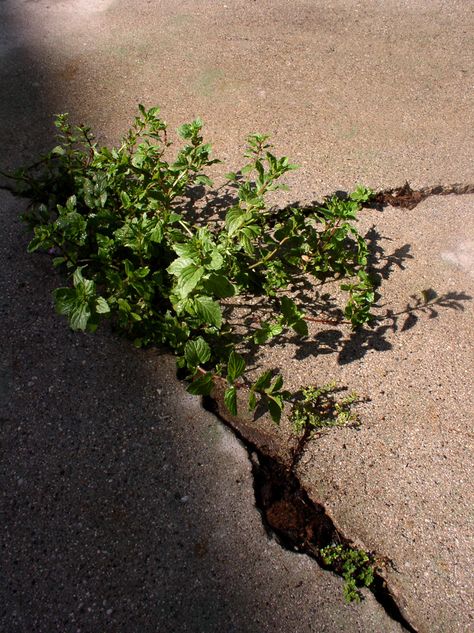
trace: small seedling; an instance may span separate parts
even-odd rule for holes
[[[370,587],[374,580],[375,561],[371,555],[362,550],[357,549],[347,545],[340,545],[331,545],[321,549],[320,553],[323,563],[342,576],[344,580],[344,584],[343,591],[346,602],[361,602],[361,594],[358,588],[365,587]]]
[[[330,428],[346,426],[357,426],[359,422],[357,415],[351,411],[352,404],[357,401],[358,395],[354,392],[340,399],[337,398],[337,386],[335,381],[320,387],[311,386],[302,388],[298,399],[294,402],[290,417],[293,424],[294,431],[298,434],[310,431],[315,432]]]

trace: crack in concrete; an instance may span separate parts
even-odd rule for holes
[[[381,191],[377,193],[369,206],[384,206],[389,205],[403,208],[412,209],[428,197],[440,195],[461,195],[474,193],[474,184],[458,183],[446,185],[439,185],[429,186],[414,190],[407,181],[403,186]]]
[[[277,542],[287,550],[310,556],[324,569],[338,574],[338,571],[325,564],[320,554],[320,550],[327,545],[336,544],[351,545],[351,541],[338,530],[322,505],[311,500],[294,472],[299,458],[304,447],[304,443],[296,447],[291,464],[287,465],[276,458],[265,453],[262,449],[252,442],[228,419],[221,413],[222,409],[214,398],[209,397],[202,400],[204,408],[214,414],[235,434],[245,447],[251,460],[256,506],[262,518],[262,522],[268,535],[276,537]],[[373,554],[377,566],[374,583],[370,589],[375,598],[389,617],[397,622],[409,633],[418,632],[405,618],[382,573],[383,567],[393,566],[390,560]]]

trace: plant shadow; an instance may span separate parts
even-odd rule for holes
[[[422,324],[422,319],[432,319],[440,317],[441,313],[449,310],[464,311],[466,303],[474,298],[465,291],[452,291],[441,293],[432,288],[423,289],[420,294],[409,296],[403,309],[396,310],[381,303],[380,287],[396,270],[403,271],[414,258],[411,244],[406,243],[389,248],[392,238],[382,235],[374,224],[363,235],[368,248],[368,259],[367,268],[375,288],[375,299],[374,308],[376,313],[368,323],[353,330],[345,319],[341,301],[341,293],[333,280],[327,282],[308,278],[302,275],[296,278],[291,290],[291,297],[303,311],[307,322],[320,324],[321,328],[316,334],[306,337],[290,332],[274,337],[262,347],[249,342],[241,349],[246,356],[249,368],[257,368],[265,353],[263,349],[289,344],[295,347],[294,359],[301,360],[320,355],[337,354],[337,364],[345,365],[361,359],[370,351],[386,352],[392,349],[391,337],[395,333],[404,333]],[[261,323],[278,316],[274,304],[266,296],[238,303],[227,302],[226,310],[229,317],[236,308],[237,322],[241,327],[251,331],[259,328]],[[294,204],[287,207],[302,210],[308,215],[322,203],[316,201],[309,205]],[[338,190],[334,195],[344,198],[349,194]],[[383,206],[377,203],[372,209],[383,211]]]

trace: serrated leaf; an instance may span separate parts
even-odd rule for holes
[[[211,294],[219,298],[227,298],[236,295],[236,289],[234,285],[229,281],[227,277],[221,274],[212,273],[203,283],[205,290]]]
[[[235,207],[230,209],[226,215],[225,222],[226,226],[229,236],[233,235],[240,227],[244,225],[247,218],[247,213],[239,207]]]
[[[210,297],[206,296],[198,296],[194,298],[194,307],[197,315],[201,318],[203,323],[213,325],[218,328],[220,328],[222,323],[222,312],[219,304]]]
[[[237,394],[236,387],[232,386],[225,391],[224,396],[224,401],[227,408],[232,415],[237,415]]]
[[[244,373],[246,365],[244,359],[240,355],[233,351],[232,350],[229,357],[227,371],[228,373],[227,378],[230,383],[233,383]]]
[[[207,342],[201,337],[194,340],[190,340],[185,344],[184,355],[189,368],[195,368],[200,365],[206,363],[209,359],[211,355],[211,351]]]
[[[168,273],[172,275],[179,276],[185,268],[193,264],[193,260],[189,258],[185,257],[178,257],[169,265],[167,269],[166,269]]]
[[[205,396],[209,395],[212,391],[213,387],[213,376],[209,371],[207,373],[194,380],[188,386],[187,391],[194,395],[201,395]]]
[[[215,250],[212,253],[211,257],[211,261],[207,266],[208,269],[213,270],[219,270],[222,266],[224,262],[224,261],[223,257],[219,251]]]
[[[260,377],[256,380],[252,388],[256,391],[260,391],[266,389],[270,386],[271,382],[271,371],[269,370],[264,372],[263,372]]]
[[[185,297],[196,287],[204,273],[204,268],[195,264],[190,264],[181,270],[177,280],[177,289],[183,298]]]

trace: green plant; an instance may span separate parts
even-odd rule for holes
[[[351,405],[359,398],[354,391],[343,398],[336,399],[337,387],[336,382],[332,382],[320,387],[310,386],[302,388],[298,398],[294,401],[290,416],[295,432],[300,433],[307,430],[318,431],[328,428],[358,424],[358,419],[351,409]]]
[[[320,553],[323,563],[341,575],[344,580],[344,586],[343,591],[346,602],[360,602],[362,596],[357,588],[364,587],[370,587],[374,580],[375,561],[371,555],[362,550],[357,549],[347,545],[331,545],[321,549]]]
[[[28,251],[46,251],[72,284],[56,289],[54,296],[57,311],[67,317],[73,330],[95,330],[102,318],[108,318],[115,329],[131,338],[138,347],[153,344],[167,345],[177,356],[177,363],[190,379],[189,392],[209,395],[216,380],[226,382],[225,401],[230,412],[237,413],[237,389],[246,383],[246,361],[238,352],[238,339],[225,311],[226,300],[237,295],[266,296],[274,316],[244,336],[244,343],[260,345],[289,330],[306,337],[308,316],[285,292],[301,276],[348,278],[349,299],[346,314],[354,328],[369,319],[373,293],[366,271],[367,247],[354,225],[358,209],[373,193],[362,186],[345,199],[332,197],[315,209],[273,208],[266,203],[267,193],[285,188],[279,178],[297,167],[285,157],[275,157],[265,135],[250,135],[243,168],[227,175],[227,189],[234,197],[223,217],[216,215],[213,205],[194,204],[196,190],[203,187],[216,202],[218,196],[206,171],[217,161],[211,157],[211,146],[203,141],[200,119],[179,128],[182,145],[173,158],[166,125],[157,108],[146,109],[140,104],[139,114],[118,148],[99,147],[88,127],[70,125],[67,114],[57,116],[58,145],[34,165],[15,173],[16,193],[31,200],[24,217],[34,232]],[[282,389],[283,379],[265,372],[250,388],[250,409],[254,409],[260,400],[277,422],[289,394]]]

